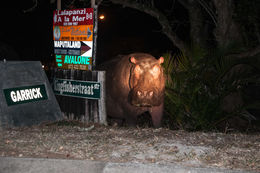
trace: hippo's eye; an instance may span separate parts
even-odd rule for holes
[[[136,66],[134,70],[135,74],[138,75],[142,73],[144,71],[139,67],[141,66],[137,65]]]
[[[155,77],[153,78],[157,78],[158,77],[160,72],[160,68],[157,66],[159,65],[155,65],[150,71],[150,73]]]

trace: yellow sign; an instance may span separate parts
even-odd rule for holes
[[[93,39],[93,25],[79,25],[77,26],[53,26],[53,39],[58,41],[92,41]]]

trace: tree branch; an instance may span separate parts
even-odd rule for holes
[[[138,3],[134,1],[128,0],[123,0],[125,1],[119,0],[111,0],[112,3],[117,4],[123,5],[123,6],[135,9],[150,15],[151,16],[157,19],[158,23],[161,25],[163,33],[173,42],[176,47],[177,47],[186,54],[189,55],[190,55],[190,53],[189,49],[186,45],[183,40],[182,40],[173,32],[169,22],[165,15],[161,13],[158,9],[154,8],[155,7],[146,6],[143,4]]]
[[[30,8],[22,11],[25,13],[30,12],[34,10],[35,10],[36,6],[37,8],[38,0],[34,0],[34,2],[35,4]]]
[[[260,45],[258,45],[258,46],[254,48],[244,52],[237,54],[232,54],[231,57],[243,58],[256,56],[256,55],[260,53]]]
[[[209,15],[213,21],[215,25],[216,27],[217,25],[217,19],[215,18],[217,18],[212,9],[208,6],[206,2],[202,0],[197,0],[199,3],[205,10]]]
[[[95,2],[98,7],[102,2],[104,0],[96,0],[96,2]]]
[[[179,3],[183,5],[183,7],[188,8],[189,6],[189,2],[186,0],[178,0]]]

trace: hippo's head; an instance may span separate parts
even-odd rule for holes
[[[165,58],[161,57],[157,60],[152,56],[138,57],[131,56],[130,61],[132,65],[129,82],[130,86],[129,101],[132,105],[141,107],[145,107],[158,106],[163,102],[165,83],[165,80],[163,70],[160,64],[163,63],[164,59]]]

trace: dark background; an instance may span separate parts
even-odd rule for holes
[[[0,47],[0,60],[31,60],[40,61],[45,64],[47,63],[54,62],[52,32],[52,22],[53,10],[56,10],[56,3],[51,4],[49,0],[45,1],[39,0],[37,6],[31,10],[30,9],[34,6],[34,2],[30,0],[26,0],[28,1],[8,2],[5,6],[1,6],[1,12]],[[97,50],[97,64],[98,64],[110,59],[119,54],[126,54],[134,52],[143,52],[150,53],[157,58],[168,51],[175,51],[177,50],[164,34],[160,33],[160,26],[154,18],[139,11],[113,4],[105,5],[99,5],[99,14],[105,14],[105,20],[99,20],[98,25]],[[73,7],[76,8],[84,8],[82,7]]]

